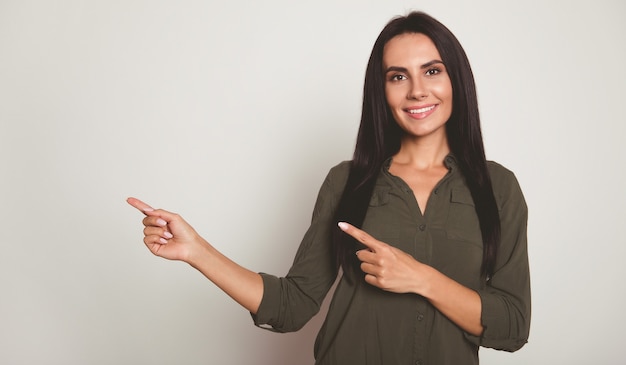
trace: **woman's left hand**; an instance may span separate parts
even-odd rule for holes
[[[344,222],[339,222],[339,227],[345,232],[367,247],[367,249],[360,250],[356,253],[358,258],[361,262],[361,268],[365,274],[365,281],[370,284],[384,290],[397,293],[412,293],[421,294],[422,289],[425,284],[425,277],[427,270],[424,270],[427,266],[417,261],[410,255],[386,243],[376,239],[364,231]]]
[[[357,252],[357,256],[361,263],[361,268],[366,274],[365,279],[367,283],[387,291],[398,293],[416,293],[426,298],[440,311],[453,322],[471,334],[478,336],[482,333],[481,314],[482,310],[480,297],[477,292],[464,286],[442,274],[433,268],[416,260],[408,254],[396,248],[374,238],[367,233],[347,223],[339,222],[339,227],[368,248]]]

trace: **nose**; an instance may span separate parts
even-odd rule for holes
[[[411,84],[407,98],[411,100],[421,100],[427,97],[428,95],[428,91],[424,84],[421,80],[417,79],[414,79]]]

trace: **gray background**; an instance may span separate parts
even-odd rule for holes
[[[529,238],[534,310],[530,342],[515,355],[481,349],[482,364],[617,364],[623,362],[624,328],[625,192],[624,103],[626,76],[626,4],[619,0],[575,1],[327,1],[86,1],[0,0],[0,235],[0,364],[312,364],[312,345],[322,317],[317,317],[299,333],[280,335],[254,328],[247,313],[186,264],[154,258],[141,243],[141,215],[125,203],[126,196],[137,196],[151,204],[179,212],[219,249],[249,269],[284,275],[306,228],[317,191],[330,166],[351,157],[358,124],[364,68],[376,35],[390,18],[414,9],[427,11],[447,25],[459,38],[471,60],[477,81],[487,154],[517,173],[530,207]]]

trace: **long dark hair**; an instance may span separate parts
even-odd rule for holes
[[[345,221],[359,227],[363,224],[374,187],[384,161],[398,152],[403,132],[394,119],[385,97],[385,81],[383,71],[383,53],[386,43],[395,36],[406,33],[420,33],[429,37],[435,45],[446,67],[453,89],[452,113],[446,124],[448,142],[471,193],[479,220],[483,241],[483,258],[481,272],[487,280],[493,275],[500,236],[500,221],[484,152],[475,84],[469,61],[457,38],[442,24],[423,12],[413,12],[405,16],[392,19],[381,32],[374,45],[366,70],[361,120],[349,176],[335,215],[336,221]],[[334,227],[333,242],[337,263],[348,277],[358,272],[359,264],[355,254],[357,242],[339,229]]]

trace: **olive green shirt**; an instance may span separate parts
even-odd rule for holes
[[[483,252],[481,233],[471,194],[452,155],[444,159],[449,172],[436,186],[429,198],[426,211],[422,214],[411,190],[403,180],[389,173],[390,159],[384,166],[378,178],[362,228],[374,237],[396,247],[478,293],[481,298],[483,334],[478,337],[466,333],[441,313],[422,296],[387,292],[368,284],[361,277],[351,283],[343,277],[336,288],[326,319],[315,342],[314,355],[318,365],[393,365],[397,364],[434,365],[478,364],[478,347],[482,346],[514,352],[527,342],[530,323],[530,287],[526,231],[527,207],[514,173],[494,162],[487,162],[501,221],[501,239],[494,274],[488,282],[480,278]],[[304,237],[288,275],[282,278],[262,273],[264,292],[257,314],[253,318],[257,326],[280,332],[297,331],[319,310],[321,303],[338,275],[331,243],[331,231],[336,225],[332,218],[347,180],[350,163],[344,162],[331,169],[320,190],[315,206],[311,225]]]

